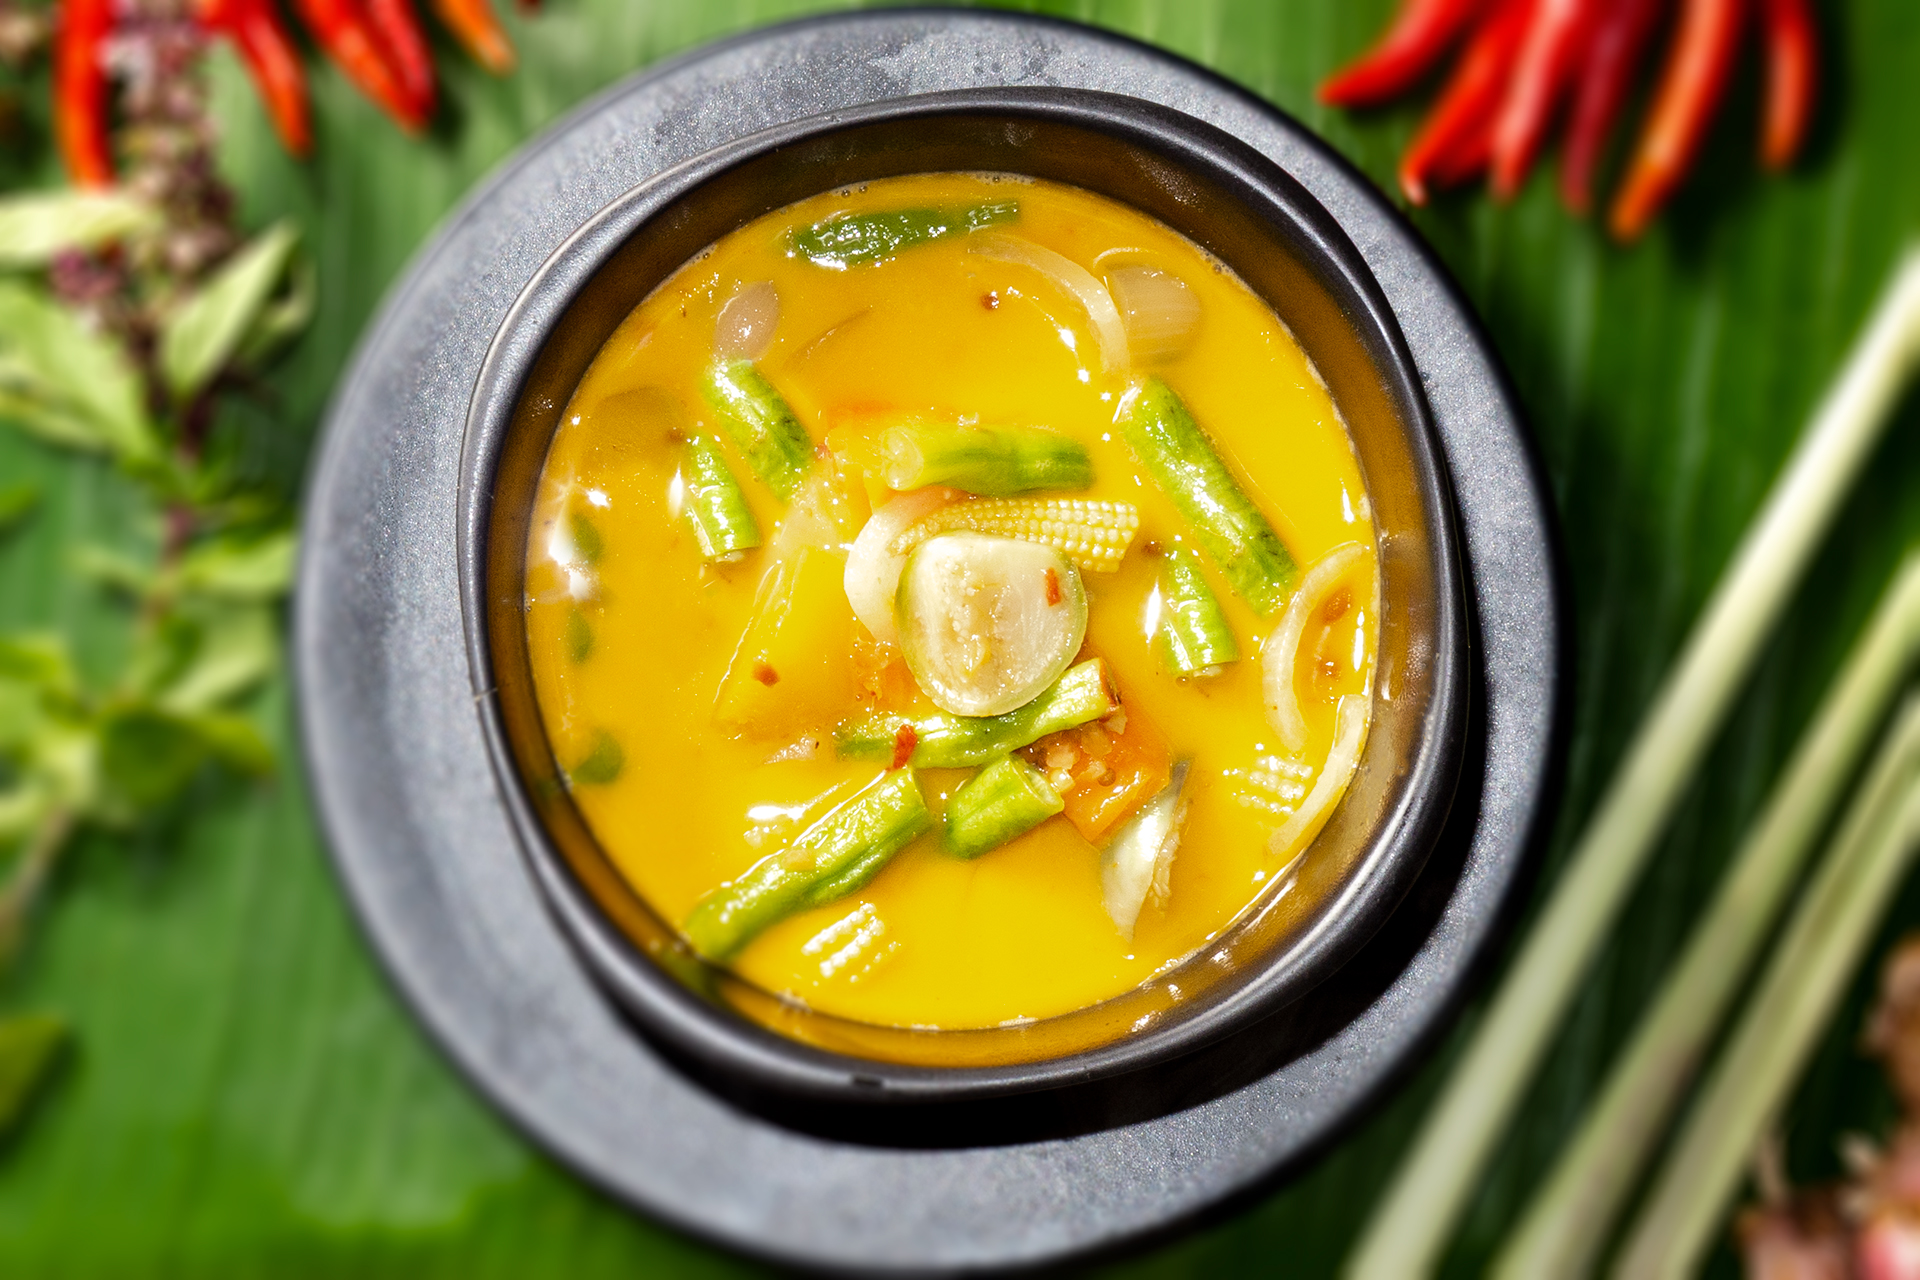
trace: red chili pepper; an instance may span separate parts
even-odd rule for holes
[[[1686,0],[1661,82],[1620,191],[1610,212],[1610,230],[1621,240],[1638,237],[1683,179],[1723,95],[1737,50],[1746,9],[1745,0]]]
[[[495,75],[505,75],[514,68],[516,57],[512,44],[487,0],[431,0],[434,12],[473,58]]]
[[[1590,50],[1575,101],[1562,159],[1560,187],[1563,201],[1575,214],[1585,215],[1592,205],[1592,179],[1605,141],[1624,104],[1639,58],[1665,7],[1665,0],[1616,0],[1600,18],[1592,34]]]
[[[395,72],[401,90],[411,103],[418,118],[423,121],[432,116],[436,101],[436,81],[427,42],[411,0],[365,0],[369,24],[380,41],[390,66]]]
[[[1806,0],[1763,0],[1767,70],[1766,95],[1761,157],[1766,168],[1777,171],[1790,164],[1803,140],[1812,109],[1817,73],[1817,58],[1814,25]]]
[[[419,131],[426,119],[403,89],[398,74],[388,62],[384,52],[357,0],[297,0],[298,13],[328,55],[357,87],[409,132]]]
[[[1484,167],[1491,152],[1492,121],[1508,82],[1526,25],[1531,0],[1500,0],[1497,8],[1470,40],[1442,94],[1402,158],[1398,176],[1403,191],[1416,206],[1427,203],[1429,179],[1444,182],[1462,181]]]
[[[1378,104],[1404,93],[1446,53],[1485,6],[1484,0],[1406,0],[1394,22],[1378,43],[1353,63],[1325,80],[1318,91],[1322,102],[1350,107]]]
[[[114,25],[110,0],[66,0],[59,14],[54,59],[55,125],[58,145],[71,182],[82,188],[110,187],[114,179],[107,120],[107,77],[101,54]]]
[[[1587,38],[1597,15],[1595,0],[1536,0],[1529,15],[1512,75],[1492,130],[1491,155],[1491,188],[1498,198],[1509,199],[1517,194],[1574,76],[1577,55]]]
[[[291,38],[271,0],[203,0],[198,11],[199,22],[208,29],[224,34],[233,41],[247,67],[283,143],[294,156],[305,157],[311,149],[308,96],[303,67]]]

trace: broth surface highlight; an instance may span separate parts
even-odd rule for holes
[[[1268,841],[1309,795],[1335,746],[1340,698],[1368,706],[1379,621],[1374,532],[1361,473],[1336,408],[1303,352],[1264,301],[1179,234],[1128,207],[1078,189],[1003,175],[924,174],[822,194],[748,224],[685,265],[633,311],[603,348],[568,405],[544,466],[527,555],[527,632],[536,691],[550,740],[581,812],[614,863],[663,918],[683,922],[706,895],[745,873],[892,762],[840,758],[832,732],[839,722],[885,709],[923,717],[936,707],[855,615],[842,586],[846,546],[887,499],[880,433],[905,421],[1044,427],[1085,447],[1091,486],[1036,496],[1132,503],[1140,523],[1116,572],[1082,572],[1088,620],[1077,662],[1101,658],[1123,707],[1070,754],[1040,746],[1019,754],[1052,781],[1068,763],[1098,789],[1101,745],[1157,730],[1175,761],[1188,761],[1185,824],[1161,896],[1149,895],[1129,939],[1102,897],[1101,848],[1061,815],[969,860],[946,851],[939,826],[909,843],[862,889],[767,927],[727,961],[748,982],[827,1014],[894,1027],[983,1028],[1066,1013],[1122,993],[1202,948],[1260,895],[1288,889],[1287,867],[1318,827],[1276,852]],[[1293,683],[1305,723],[1305,745],[1287,751],[1263,703],[1264,646],[1287,610],[1257,614],[1208,555],[1195,560],[1231,628],[1241,656],[1212,675],[1176,679],[1150,637],[1168,551],[1199,547],[1194,529],[1125,442],[1116,420],[1148,374],[1170,385],[1297,563],[1292,590],[1349,543],[1324,604],[1304,620]],[[721,428],[703,383],[715,359],[716,326],[790,406],[813,446],[809,491],[790,507]],[[1018,217],[833,270],[790,252],[790,233],[842,215],[1011,204]],[[713,442],[751,508],[763,541],[732,563],[708,563],[689,523],[689,438]],[[716,702],[775,561],[795,577],[781,670]],[[1038,245],[1090,272],[1126,306],[1145,281],[1147,312],[1128,314],[1131,362],[1107,369],[1097,323],[1069,287],[1005,246]],[[919,785],[936,819],[973,769],[920,768]],[[1187,287],[1168,302],[1167,274]]]

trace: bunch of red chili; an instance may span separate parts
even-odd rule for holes
[[[436,107],[436,85],[426,38],[412,0],[291,0],[306,29],[351,82],[409,132],[422,131]],[[54,73],[56,135],[70,179],[84,188],[110,185],[114,172],[110,145],[107,49],[115,31],[116,0],[63,0],[57,19]],[[260,93],[279,136],[293,154],[304,156],[311,147],[307,86],[300,56],[274,0],[187,0],[200,27],[233,42]],[[430,0],[435,14],[471,56],[496,75],[514,67],[515,52],[488,0]],[[521,0],[523,8],[533,8],[538,0]]]
[[[1592,205],[1594,171],[1609,133],[1625,104],[1638,61],[1666,15],[1669,0],[1407,0],[1377,46],[1321,85],[1320,97],[1328,103],[1353,107],[1380,104],[1411,89],[1455,46],[1463,49],[1439,99],[1402,158],[1398,178],[1409,200],[1424,205],[1431,186],[1463,182],[1486,173],[1497,197],[1514,196],[1563,110],[1567,121],[1560,187],[1567,207],[1584,215]],[[1812,107],[1817,51],[1808,0],[1681,0],[1666,64],[1609,215],[1610,230],[1622,240],[1638,236],[1685,176],[1725,91],[1751,8],[1757,5],[1766,59],[1765,109],[1759,156],[1774,171],[1789,164],[1804,138]]]

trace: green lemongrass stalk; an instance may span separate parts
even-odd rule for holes
[[[1407,1280],[1430,1272],[1599,947],[1836,509],[1884,427],[1895,397],[1920,352],[1920,249],[1908,250],[1890,287],[1711,597],[1574,850],[1545,908],[1523,940],[1481,1024],[1347,1262],[1348,1275],[1366,1280]]]
[[[1878,759],[1801,899],[1738,1024],[1721,1053],[1619,1257],[1614,1274],[1623,1277],[1682,1277],[1694,1274],[1764,1130],[1773,1122],[1829,1019],[1920,842],[1920,693],[1909,695]]]
[[[1758,820],[1749,831],[1706,912],[1575,1137],[1501,1249],[1491,1273],[1502,1280],[1585,1275],[1697,1069],[1822,828],[1920,647],[1920,552],[1910,553],[1800,742]]]

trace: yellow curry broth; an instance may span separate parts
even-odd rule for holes
[[[833,436],[845,465],[863,436],[906,414],[1040,425],[1071,435],[1091,451],[1097,481],[1086,496],[1136,502],[1142,526],[1119,573],[1084,575],[1091,605],[1086,650],[1107,660],[1129,713],[1148,716],[1193,768],[1190,815],[1165,904],[1146,906],[1128,942],[1102,908],[1097,850],[1058,817],[970,863],[943,855],[936,832],[914,842],[861,893],[785,921],[754,940],[731,965],[746,980],[830,1014],[886,1025],[973,1029],[1069,1012],[1123,992],[1207,943],[1271,884],[1285,864],[1266,844],[1330,750],[1336,696],[1368,688],[1376,633],[1372,555],[1350,578],[1355,609],[1307,631],[1297,681],[1312,735],[1299,761],[1282,758],[1263,714],[1259,646],[1278,618],[1257,619],[1210,564],[1205,571],[1233,626],[1244,656],[1214,680],[1178,681],[1157,669],[1141,620],[1160,565],[1150,548],[1192,536],[1119,439],[1111,421],[1127,375],[1104,373],[1084,311],[1034,269],[971,255],[964,238],[915,247],[884,263],[834,272],[785,255],[785,231],[839,213],[1017,198],[1020,220],[1003,228],[1095,269],[1125,259],[1176,271],[1199,295],[1202,325],[1188,353],[1154,369],[1176,389],[1303,567],[1345,541],[1374,542],[1359,468],[1334,405],[1300,349],[1265,304],[1176,233],[1128,208],[1075,189],[1018,179],[946,174],[895,179],[807,200],[742,228],[684,267],[629,315],[582,380],[550,448],[529,547],[527,625],[536,690],[557,758],[575,773],[574,799],[611,859],[664,918],[683,920],[699,898],[780,847],[822,808],[809,800],[874,778],[880,766],[832,758],[766,762],[781,740],[725,733],[714,724],[715,699],[770,558],[765,544],[734,565],[704,567],[690,532],[671,506],[681,436],[718,430],[699,393],[719,310],[740,283],[770,280],[780,296],[780,323],[757,367],[785,396],[817,445]],[[849,653],[865,635],[842,596],[805,623],[820,646],[815,688],[859,688]],[[770,543],[783,510],[734,451],[728,456]],[[926,770],[922,785],[936,813],[967,772]]]

